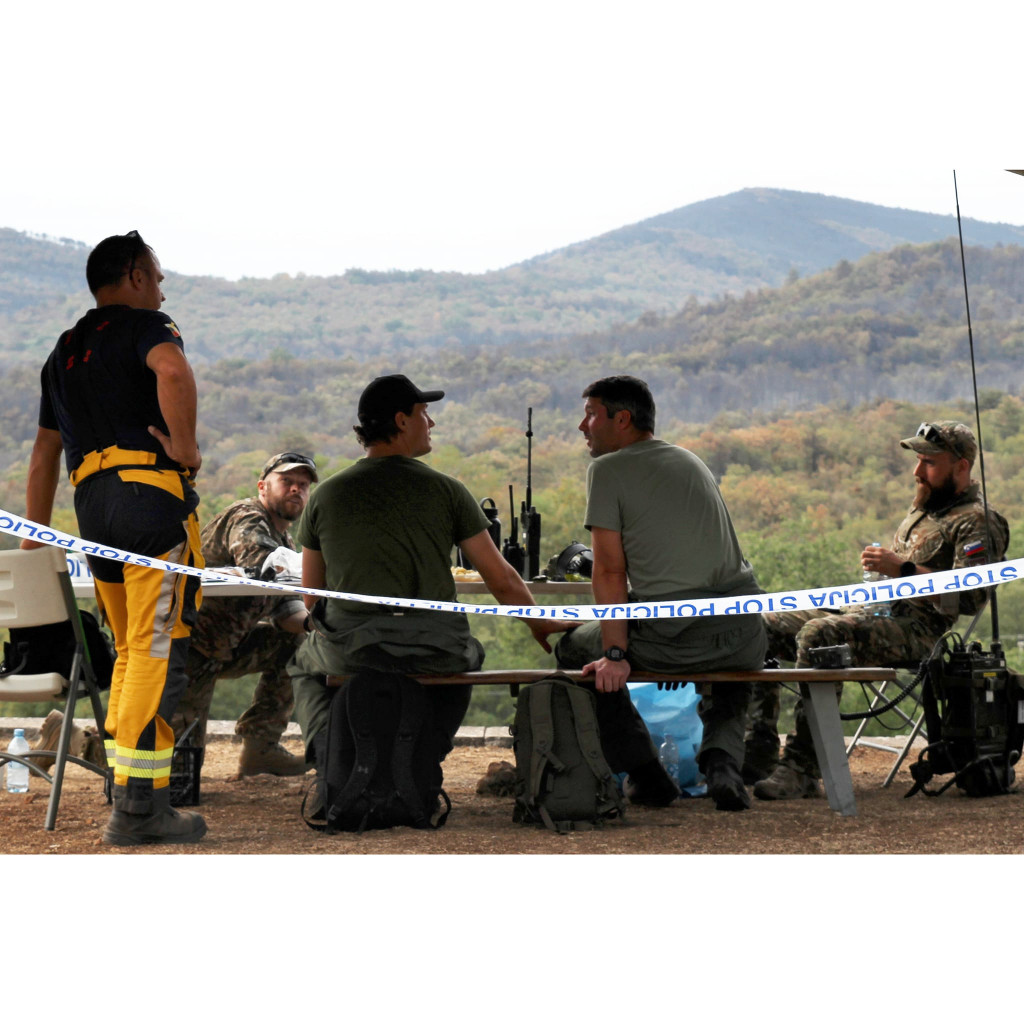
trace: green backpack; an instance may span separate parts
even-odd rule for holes
[[[595,694],[557,673],[520,690],[512,729],[517,781],[513,821],[522,824],[541,824],[558,833],[591,829],[623,815],[623,804],[612,773],[602,752],[596,714]]]

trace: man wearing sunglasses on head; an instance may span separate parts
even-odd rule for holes
[[[186,742],[204,748],[207,723],[216,680],[260,673],[251,705],[236,722],[235,733],[244,739],[239,761],[239,775],[271,774],[281,776],[303,774],[307,768],[303,758],[291,754],[279,743],[294,708],[292,684],[284,668],[305,636],[306,609],[301,597],[254,590],[252,596],[218,598],[204,602],[194,628],[187,664],[188,684],[172,723],[177,740],[195,722]],[[310,496],[311,485],[319,482],[315,464],[308,455],[285,451],[267,460],[258,479],[256,496],[235,502],[204,526],[201,536],[203,555],[208,566],[234,566],[261,577],[268,557],[279,548],[296,550],[288,530],[301,517]]]
[[[979,486],[970,479],[978,449],[973,433],[962,422],[923,422],[914,436],[900,441],[901,446],[916,453],[914,502],[895,534],[891,548],[867,546],[860,557],[864,570],[894,579],[1000,561],[1005,557],[1010,532],[1005,518],[989,506],[987,523]],[[797,667],[810,667],[808,651],[814,648],[849,644],[854,666],[886,666],[918,662],[929,655],[937,639],[954,626],[959,615],[974,615],[987,601],[987,590],[980,589],[850,608],[838,614],[818,610],[765,614],[770,657],[795,662]],[[765,800],[790,799],[817,795],[819,770],[802,701],[796,703],[794,732],[789,735],[780,762],[766,764],[766,751],[773,761],[778,747],[779,685],[757,684],[751,706],[752,711],[746,739],[745,778],[770,773],[754,785],[754,795]]]

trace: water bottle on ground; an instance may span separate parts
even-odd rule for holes
[[[11,793],[23,793],[28,790],[30,771],[27,766],[14,762],[5,762],[5,778],[7,791]],[[30,745],[24,736],[24,730],[19,728],[14,730],[14,735],[7,749],[8,753],[22,756],[30,751]]]
[[[679,777],[679,752],[677,744],[671,735],[666,734],[659,748],[658,753],[659,760],[671,778],[678,783]]]

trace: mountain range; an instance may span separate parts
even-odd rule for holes
[[[794,191],[752,188],[690,205],[497,271],[477,275],[427,271],[382,271],[354,268],[330,277],[278,275],[269,279],[245,278],[238,281],[167,273],[167,307],[183,330],[190,357],[197,366],[229,358],[407,357],[411,352],[462,345],[489,347],[600,333],[651,315],[664,318],[693,304],[756,293],[876,252],[939,241],[956,235],[955,218]],[[42,238],[0,227],[0,347],[9,362],[39,362],[59,333],[92,303],[83,281],[88,247],[72,240]],[[965,220],[964,237],[967,245],[988,247],[1024,244],[1024,227]]]

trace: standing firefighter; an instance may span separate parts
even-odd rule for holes
[[[39,425],[30,463],[26,499],[27,517],[46,525],[50,522],[63,450],[81,536],[91,542],[189,566],[202,567],[194,478],[202,463],[196,439],[196,387],[177,326],[161,309],[163,273],[153,251],[135,231],[103,239],[89,255],[85,275],[97,305],[60,337],[42,371]],[[169,722],[186,682],[185,668],[190,632],[199,603],[198,578],[90,556],[98,602],[113,630],[117,651],[106,722],[106,755],[114,770],[114,808],[102,839],[113,845],[196,842],[207,832],[203,817],[169,807],[169,783],[174,738]]]

